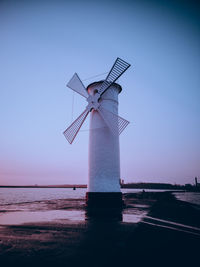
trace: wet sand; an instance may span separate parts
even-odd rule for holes
[[[193,266],[199,261],[200,235],[200,208],[199,206],[176,200],[170,192],[154,193],[148,193],[138,193],[124,194],[124,206],[120,221],[120,216],[113,218],[110,215],[107,219],[105,215],[101,218],[87,217],[87,213],[84,199],[71,199],[18,204],[19,205],[7,205],[0,209],[2,215],[11,213],[13,215],[21,212],[21,221],[23,221],[23,213],[51,212],[53,217],[47,217],[49,221],[41,221],[37,218],[35,222],[30,222],[22,224],[16,224],[17,216],[13,217],[10,225],[6,225],[6,220],[0,228],[0,263],[1,267],[12,266],[104,266]],[[65,211],[68,215],[64,217],[56,215]]]

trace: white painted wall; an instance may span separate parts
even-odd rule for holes
[[[104,121],[100,115],[97,111],[93,110],[90,114],[90,123],[89,146],[89,163],[88,192],[120,192],[120,167],[119,144],[119,136],[113,134],[107,126]],[[120,87],[116,84],[113,84],[103,95],[101,99],[101,106],[106,109],[118,115],[118,95],[120,91]],[[88,92],[92,94],[94,90],[99,88],[101,85],[101,83],[96,83],[88,87]]]

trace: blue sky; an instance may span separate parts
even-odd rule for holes
[[[182,184],[193,182],[195,176],[200,177],[200,107],[199,103],[200,97],[200,38],[199,7],[192,1],[109,1],[8,1],[0,1],[0,64],[1,74],[0,97],[0,184],[46,184],[87,183],[88,155],[88,120],[72,145],[68,144],[62,133],[83,110],[86,105],[85,99],[69,90],[65,85],[75,72],[83,79],[109,71],[116,57],[120,57],[133,65],[118,81],[124,89],[119,97],[119,115],[132,122],[120,136],[121,154],[121,177],[127,182],[166,182]],[[83,82],[86,86],[95,79],[90,79]],[[104,75],[97,78],[103,79]],[[74,107],[72,112],[73,98]]]

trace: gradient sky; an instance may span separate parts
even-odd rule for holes
[[[0,68],[1,72],[0,93],[0,185],[87,183],[88,157],[88,120],[72,145],[68,144],[62,133],[83,110],[86,105],[85,99],[69,90],[65,85],[76,71],[83,80],[108,71],[117,57],[121,57],[132,65],[118,81],[124,89],[120,95],[119,115],[132,122],[120,136],[121,152],[121,177],[127,182],[167,182],[180,184],[193,183],[195,175],[200,178],[200,42],[200,29],[199,8],[194,1],[175,0],[151,1],[140,0],[136,1],[75,1],[13,1],[0,1]],[[83,83],[87,85],[95,79],[89,79]],[[72,113],[73,97],[74,99],[74,108]],[[97,78],[102,80],[105,75]]]

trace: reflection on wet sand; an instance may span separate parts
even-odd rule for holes
[[[107,217],[106,215],[101,213],[95,216],[89,215],[82,210],[48,210],[46,211],[28,211],[2,212],[0,215],[0,225],[17,225],[31,223],[44,222],[53,223],[60,222],[64,223],[75,222],[82,222],[86,220],[88,220],[87,221],[96,219],[109,220],[113,219],[120,222],[120,221],[128,223],[137,223],[142,220],[142,219],[146,214],[146,212],[139,211],[131,212],[133,213],[110,214]]]
[[[195,266],[194,262],[197,262],[199,253],[198,254],[200,240],[198,234],[200,227],[199,207],[176,200],[170,192],[166,193],[128,194],[124,195],[124,205],[121,216],[119,212],[116,218],[105,217],[104,213],[102,218],[92,216],[92,214],[87,212],[84,199],[74,200],[55,200],[31,203],[26,203],[14,205],[8,209],[4,206],[0,206],[0,258],[1,266],[16,266],[16,262],[20,267],[35,266],[72,266],[94,266],[95,261],[95,266],[130,266],[130,262],[134,262],[134,266],[154,266],[155,260],[159,256],[166,261],[168,266],[176,261],[178,267],[187,261],[187,266]],[[148,217],[144,215],[148,213]]]
[[[76,210],[66,210],[68,211],[62,210],[50,210],[48,211],[29,211],[31,212],[25,211],[7,212],[0,215],[0,225],[17,225],[26,223],[47,222],[55,222],[59,220],[78,221],[84,221],[85,219],[85,213],[84,211]]]
[[[146,215],[149,208],[149,205],[140,201],[138,204],[136,200],[133,202],[128,199],[126,201],[126,205],[119,209],[97,209],[96,207],[92,209],[87,209],[84,199],[60,199],[54,200],[38,201],[27,203],[23,203],[11,204],[0,206],[0,225],[15,225],[37,223],[61,223],[63,224],[77,222],[87,222],[93,220],[114,220],[118,222],[131,223],[138,223]]]

